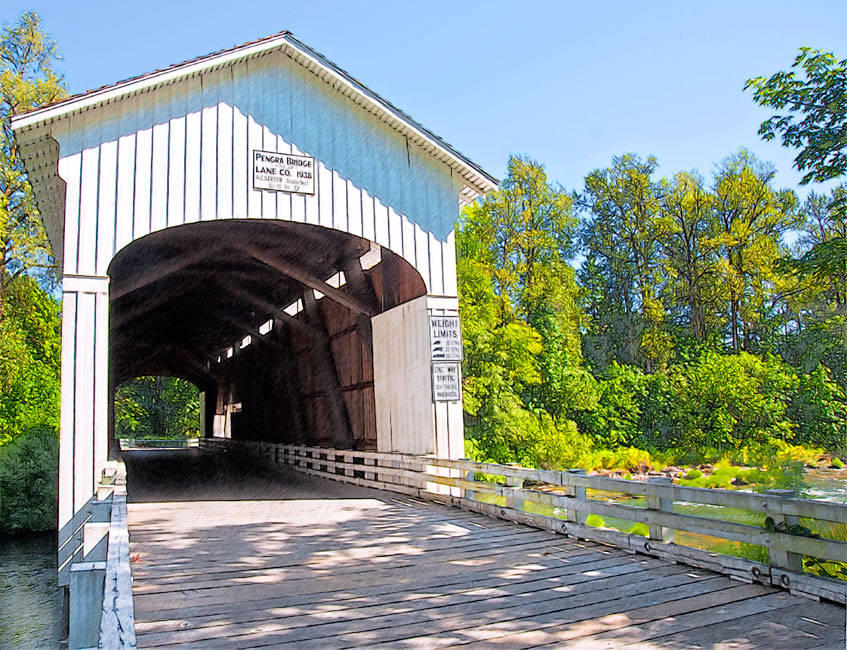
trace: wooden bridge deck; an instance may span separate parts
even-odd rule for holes
[[[845,608],[816,602],[761,586],[743,584],[709,572],[629,554],[606,546],[572,539],[401,496],[309,477],[290,471],[238,467],[229,458],[194,450],[152,450],[127,453],[130,528],[138,647],[311,648],[383,647],[388,648],[528,648],[845,648]]]

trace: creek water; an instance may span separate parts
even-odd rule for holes
[[[53,649],[59,646],[61,630],[60,626],[62,595],[57,583],[56,533],[43,534],[4,538],[0,537],[0,649]]]
[[[835,470],[837,469],[814,469],[806,471],[805,480],[809,486],[808,495],[811,498],[837,502],[842,503],[847,503],[847,469]]]

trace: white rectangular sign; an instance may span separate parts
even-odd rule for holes
[[[259,190],[268,190],[307,194],[315,194],[315,180],[316,172],[314,158],[299,155],[253,150],[253,188]]]
[[[459,361],[463,359],[459,316],[440,316],[430,315],[431,343],[431,360],[436,361]]]
[[[461,387],[458,363],[432,363],[432,379],[433,401],[459,401],[461,398]]]

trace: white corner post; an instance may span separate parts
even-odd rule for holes
[[[65,274],[62,285],[63,297],[60,443],[59,448],[59,548],[60,584],[68,585],[68,561],[80,551],[83,542],[82,529],[108,457],[109,398],[108,359],[109,276],[88,276]]]

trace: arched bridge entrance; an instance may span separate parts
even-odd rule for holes
[[[285,33],[92,91],[16,118],[13,125],[54,251],[63,273],[62,398],[60,453],[60,563],[64,567],[81,545],[79,535],[113,440],[112,391],[123,380],[141,374],[168,374],[186,378],[204,390],[203,435],[390,452],[433,453],[446,458],[462,456],[463,438],[457,352],[458,308],[453,230],[460,206],[494,188],[497,182],[454,149],[314,51]]]
[[[389,373],[392,352],[389,345],[398,328],[386,312],[427,295],[422,276],[401,257],[363,238],[313,225],[277,221],[229,220],[184,225],[149,234],[121,250],[110,265],[110,377],[115,386],[130,377],[159,374],[182,377],[195,383],[203,392],[203,435],[368,450],[392,445],[388,439],[378,446],[374,356],[376,351],[381,379]],[[426,442],[406,440],[408,448]]]

